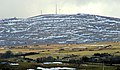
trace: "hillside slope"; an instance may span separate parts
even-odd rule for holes
[[[48,14],[44,15],[40,15],[32,17],[31,17],[24,19],[20,18],[16,18],[4,19],[0,20],[0,45],[12,46],[13,45],[19,45],[36,44],[62,44],[83,43],[105,42],[103,41],[111,42],[116,42],[120,41],[120,19],[118,18],[108,17],[95,15],[85,14],[75,14],[67,15],[63,14],[59,15],[51,14]]]

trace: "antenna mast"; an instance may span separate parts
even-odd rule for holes
[[[56,15],[57,13],[57,3],[56,5]]]

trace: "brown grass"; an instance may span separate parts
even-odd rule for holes
[[[20,52],[25,53],[32,52],[36,52],[40,53],[40,54],[29,56],[26,57],[35,59],[39,57],[50,56],[56,57],[57,56],[64,57],[64,56],[73,54],[83,56],[89,55],[93,55],[95,53],[110,53],[112,54],[118,51],[120,52],[120,42],[100,42],[98,43],[84,44],[57,44],[43,45],[28,45],[28,46],[23,48],[22,46],[17,46],[14,48],[8,49],[15,53],[19,53]],[[94,49],[97,49],[95,48],[102,45],[112,45],[110,49],[95,50],[94,52]],[[80,51],[74,51],[69,49],[74,48],[78,48],[81,47],[86,47],[87,49],[88,50]],[[7,49],[0,49],[0,53],[3,53],[7,51]],[[62,48],[67,50],[61,51],[58,50]],[[116,53],[119,55],[120,55],[120,53]],[[90,50],[92,49],[92,51],[88,51]]]

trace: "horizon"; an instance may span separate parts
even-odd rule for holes
[[[4,19],[17,18],[24,19],[33,17],[46,15],[71,15],[84,14],[93,15],[106,17],[116,18],[120,18],[120,17],[112,16],[104,15],[94,14],[82,13],[78,13],[66,14],[51,14],[47,13],[49,14],[42,14],[34,15],[26,17],[19,17],[13,16],[15,17],[10,17],[0,18],[0,20]]]

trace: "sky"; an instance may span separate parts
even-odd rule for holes
[[[120,0],[0,0],[0,18],[9,18],[14,17],[25,18],[33,16],[39,15],[41,14],[41,10],[42,10],[42,14],[55,14],[56,5],[57,3],[58,14],[75,14],[80,13],[93,14],[107,16],[116,17],[120,17]]]

